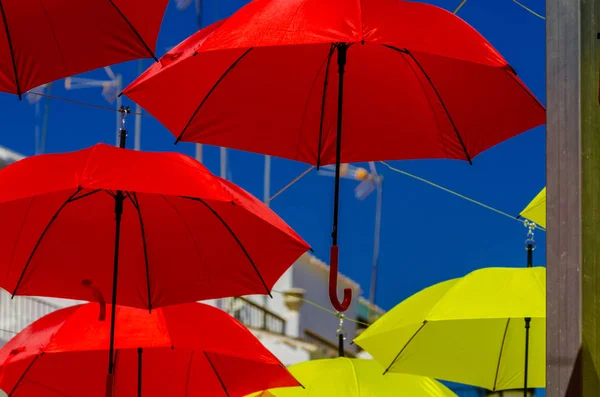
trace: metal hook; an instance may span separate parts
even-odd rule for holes
[[[537,225],[533,222],[527,220],[524,222],[524,226],[528,229],[527,233],[527,237],[524,244],[526,250],[527,250],[529,245],[533,246],[532,247],[532,250],[535,250],[537,244],[534,237],[534,232],[537,227]]]
[[[125,130],[125,126],[126,120],[127,115],[131,113],[130,108],[129,106],[125,107],[122,104],[118,112],[122,113],[122,117],[121,121],[122,125],[121,129]]]
[[[332,305],[338,312],[342,313],[348,310],[352,301],[352,289],[348,288],[344,288],[344,297],[342,302],[339,301],[337,294],[337,288],[338,274],[339,262],[338,264],[339,256],[339,250],[338,246],[331,246],[330,253],[330,262],[329,285],[329,293],[330,301]]]

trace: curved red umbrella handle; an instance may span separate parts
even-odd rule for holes
[[[93,295],[94,300],[100,305],[99,321],[105,321],[106,315],[106,303],[104,298],[102,294],[98,288],[94,286],[90,280],[82,280],[82,285],[85,287],[90,289]]]
[[[330,262],[329,285],[329,295],[332,306],[340,313],[347,311],[351,304],[352,300],[352,289],[348,288],[344,288],[344,297],[342,302],[340,304],[337,294],[338,266],[339,252],[339,246],[331,246],[330,251]]]

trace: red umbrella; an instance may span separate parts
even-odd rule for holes
[[[109,65],[140,58],[150,57],[156,59],[155,52],[156,41],[168,0],[106,0],[98,1],[66,0],[41,1],[37,0],[1,0],[0,5],[0,91],[21,95],[32,88],[65,77]]]
[[[203,304],[191,303],[154,310],[150,315],[147,310],[124,307],[116,308],[118,331],[115,337],[115,364],[114,391],[109,389],[115,397],[148,396],[204,396],[227,397],[242,396],[265,388],[298,386],[299,384],[281,363],[241,324],[221,310]],[[44,397],[71,396],[104,397],[105,380],[104,367],[110,328],[108,322],[99,320],[99,309],[97,304],[86,304],[59,310],[38,320],[16,336],[0,350],[0,387],[12,397],[29,396]]]
[[[17,162],[0,171],[0,217],[3,223],[0,235],[0,286],[16,295],[33,295],[99,301],[112,296],[112,303],[149,309],[180,303],[215,298],[253,294],[267,294],[278,279],[309,247],[285,222],[258,200],[232,183],[214,176],[198,162],[182,154],[138,152],[100,144],[84,150],[66,154],[39,155]]]
[[[283,157],[316,165],[336,164],[331,283],[334,288],[337,269],[337,229],[340,163],[383,160],[443,158],[471,161],[477,154],[505,140],[545,122],[545,109],[516,75],[515,71],[479,33],[453,14],[432,5],[396,0],[255,0],[226,20],[197,33],[171,51],[123,92],[155,116],[181,141],[193,141]],[[334,307],[340,311],[347,309],[352,293],[348,289],[341,305],[333,287],[330,292]]]

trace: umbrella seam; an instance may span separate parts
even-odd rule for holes
[[[317,157],[317,169],[319,169],[321,165],[322,136],[323,129],[324,117],[326,102],[326,98],[329,76],[329,71],[331,59],[335,50],[335,45],[336,44],[332,43],[328,54],[326,67],[324,79],[324,85],[323,89],[321,109],[320,120],[319,135]]]
[[[446,154],[449,158],[451,157],[448,148],[443,139],[442,129],[440,125],[436,116],[437,112],[436,112],[428,94],[427,96],[425,85],[422,80],[417,73],[414,67],[408,60],[404,55],[404,51],[398,51],[402,56],[402,58],[410,68],[414,75],[417,79],[423,91],[433,117],[438,127],[438,137]],[[387,47],[386,44],[382,46]]]
[[[29,199],[31,200],[28,207],[24,217],[21,223],[18,234],[17,234],[15,243],[14,243],[8,268],[8,270],[5,274],[4,280],[6,284],[8,276],[12,267],[15,253],[22,233],[25,226],[26,221],[29,215],[33,203],[37,196],[31,196]]]
[[[444,110],[455,132],[461,146],[466,156],[466,160],[472,165],[472,159],[468,152],[465,144],[459,132],[449,111],[445,104],[445,103],[430,77],[427,73],[423,67],[418,61],[414,55],[407,49],[405,49],[406,52],[417,65],[430,84],[441,103]]]
[[[81,190],[81,187],[78,187],[76,191],[61,205],[49,222],[38,239],[25,265],[17,283],[12,293],[12,297],[16,296],[19,287],[32,260],[40,245],[46,234],[59,215],[62,211]]]
[[[175,212],[181,220],[186,228],[191,239],[199,259],[202,263],[203,256],[201,253],[200,249],[196,240],[196,239],[192,233],[190,227],[185,218],[176,207],[167,197],[167,196],[160,194],[159,196],[163,198],[163,199]],[[209,276],[209,282],[210,284],[210,279],[211,277]]]
[[[206,208],[210,210],[213,214],[223,225],[228,230],[230,234],[235,240],[243,252],[255,271],[264,287],[266,290],[268,295],[272,298],[270,290],[259,271],[251,257],[241,241],[224,219],[218,214],[218,212],[209,205],[203,200],[199,198],[187,197],[181,197],[183,198],[202,203]]]
[[[194,356],[195,352],[194,350],[191,350],[190,359],[188,365],[186,376],[185,391],[184,397],[188,397],[189,393],[189,387],[191,371]]]
[[[41,6],[45,17],[47,21],[55,43],[61,60],[66,73],[70,75],[74,74],[70,72],[65,61],[65,59],[61,48],[57,39],[55,30],[52,24],[51,20],[49,16],[46,8],[43,3],[43,0],[39,0]]]
[[[139,220],[141,234],[144,254],[145,267],[147,287],[148,301],[148,308],[151,313],[152,310],[152,299],[150,279],[149,261],[148,257],[147,246],[144,224],[140,205],[136,193],[133,191],[131,196],[128,191],[126,194],[129,199],[133,204],[137,211]]]
[[[302,139],[302,134],[304,127],[305,118],[307,113],[308,106],[314,89],[322,69],[323,65],[327,64],[326,65],[325,75],[324,82],[324,90],[322,100],[320,124],[318,148],[317,157],[317,167],[319,167],[320,160],[321,144],[322,131],[324,115],[325,98],[326,90],[328,82],[328,74],[331,57],[333,54],[333,48],[334,44],[332,43],[327,56],[325,60],[321,64],[317,70],[317,72],[312,84],[305,104],[301,123],[297,141],[296,146],[296,157],[297,159]]]
[[[546,111],[546,109],[536,97],[530,92],[516,76],[516,73],[511,73],[507,68],[503,68],[504,71],[510,76],[512,80],[518,84],[521,88],[523,88],[530,97],[543,111]],[[509,66],[510,68],[510,65],[506,65]]]
[[[159,62],[157,57],[144,40],[140,34],[137,30],[129,20],[118,7],[114,2],[113,0],[108,0],[109,2],[114,8],[121,17],[126,23],[133,32],[149,54],[151,58],[152,58],[157,62]]]
[[[17,382],[8,395],[8,397],[12,397],[13,395],[24,379],[33,366],[37,361],[44,353],[42,352],[35,357],[27,367],[25,371],[22,374]]]
[[[181,133],[177,138],[175,144],[179,143],[182,140],[183,136],[193,121],[200,110],[214,91],[220,84],[224,79],[237,65],[254,47],[250,47],[239,56],[225,71],[215,83],[211,88],[194,112],[186,125]]]
[[[356,369],[353,363],[350,359],[347,359],[348,362],[351,367],[352,372],[353,376],[354,382],[356,389],[357,396],[360,396],[360,391],[357,374],[356,373]]]

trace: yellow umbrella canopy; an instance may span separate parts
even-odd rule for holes
[[[544,188],[527,206],[520,214],[521,217],[528,219],[533,222],[545,228],[546,226],[546,188]]]
[[[305,388],[298,387],[275,389],[252,395],[252,397],[458,397],[451,390],[433,379],[414,375],[401,374],[383,375],[383,370],[379,364],[373,360],[337,358],[310,361],[290,366],[289,370]]]
[[[419,292],[401,303],[382,317],[361,334],[354,342],[373,356],[390,373],[408,373],[481,387],[494,391],[516,389],[522,389],[524,385],[525,351],[526,341],[525,318],[531,318],[528,348],[528,388],[545,388],[545,296],[546,284],[545,267],[528,268],[488,268],[475,271],[462,278],[442,282]]]

